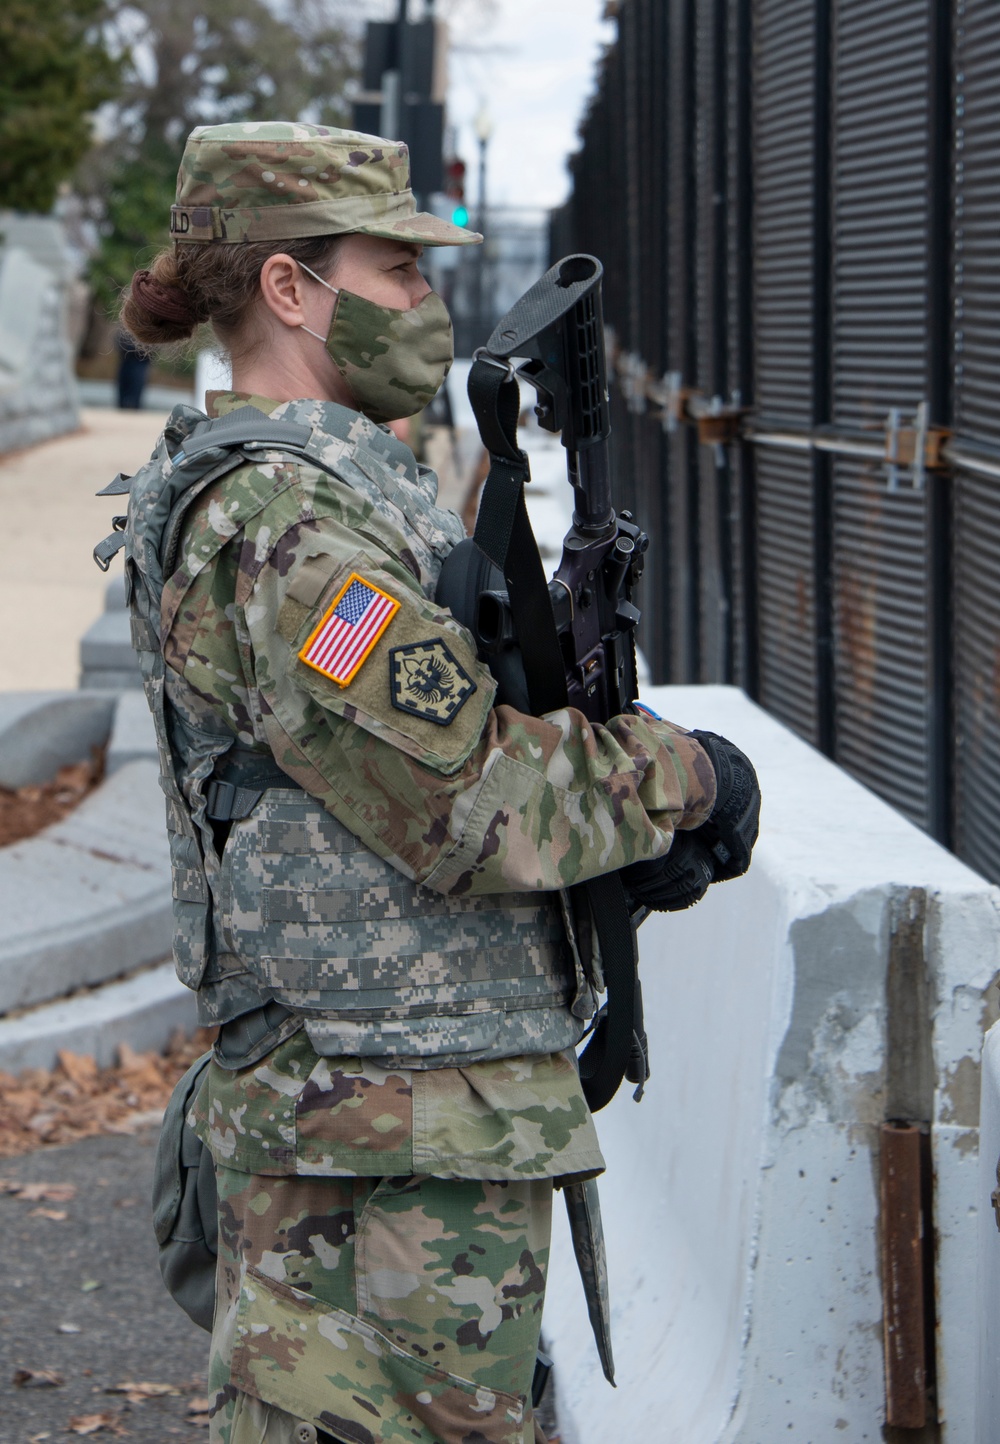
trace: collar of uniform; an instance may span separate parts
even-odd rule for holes
[[[251,405],[269,415],[285,403],[253,393],[219,390],[221,391],[207,391],[205,399],[206,412],[209,417],[214,418],[227,414],[243,406]]]

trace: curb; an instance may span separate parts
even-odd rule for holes
[[[4,1012],[49,1001],[80,987],[102,983],[163,958],[171,948],[171,896],[169,856],[156,763],[136,760],[120,767],[68,817],[31,838],[0,850],[0,910],[5,920],[5,936],[0,945],[0,1009]]]
[[[125,597],[125,576],[119,571],[105,586],[105,608],[86,631],[80,642],[80,688],[96,691],[142,690],[142,681],[139,661],[131,640],[131,625]]]
[[[195,995],[178,982],[172,963],[166,962],[125,980],[108,984],[89,994],[49,1003],[13,1018],[0,1019],[0,1069],[13,1073],[26,1068],[52,1068],[60,1049],[94,1056],[100,1068],[113,1064],[118,1046],[124,1041],[137,1051],[162,1050],[177,1027],[191,1033],[198,1025]]]
[[[0,909],[5,921],[0,947],[0,1068],[52,1067],[60,1049],[94,1054],[101,1066],[111,1062],[121,1041],[139,1050],[164,1047],[176,1029],[197,1027],[195,997],[176,980],[172,965],[161,960],[170,953],[172,917],[169,855],[152,724],[142,692],[73,693],[0,694],[0,786],[10,778],[44,780],[63,764],[86,755],[91,746],[108,743],[106,779],[73,813],[29,839],[0,849]],[[83,986],[94,991],[67,997]]]
[[[107,691],[51,692],[29,692],[0,693],[0,787],[11,789],[48,781],[62,766],[87,760],[93,748],[103,745],[110,732],[115,709],[115,696]]]

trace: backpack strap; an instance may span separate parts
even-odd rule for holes
[[[207,453],[230,451],[236,449],[275,449],[300,453],[304,451],[312,435],[312,428],[306,425],[269,417],[257,407],[246,405],[218,417],[197,424],[172,457],[175,468],[187,469],[193,461],[205,462]]]

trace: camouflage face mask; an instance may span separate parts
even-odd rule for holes
[[[430,292],[414,309],[402,310],[381,306],[349,291],[333,287],[304,264],[302,269],[337,296],[325,347],[351,391],[358,408],[373,421],[383,423],[413,415],[432,401],[447,375],[454,358],[452,324],[447,308],[436,292]],[[323,342],[322,336],[303,325],[303,329]]]

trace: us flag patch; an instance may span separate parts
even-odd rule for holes
[[[298,654],[300,660],[342,686],[348,685],[373,649],[399,608],[399,602],[353,572]]]

